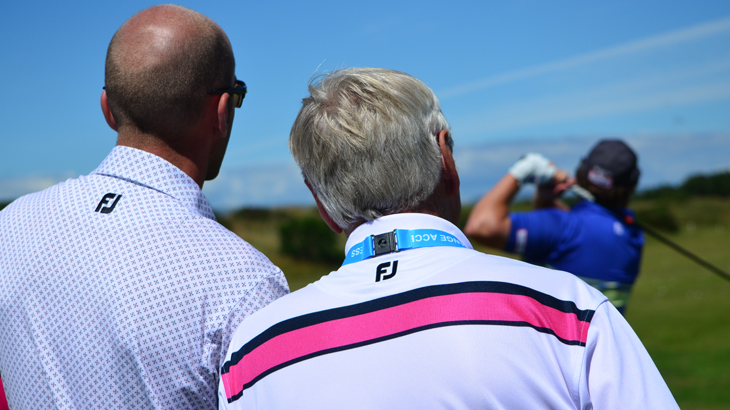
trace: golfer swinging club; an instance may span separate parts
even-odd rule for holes
[[[571,179],[566,171],[558,169],[547,159],[538,154],[528,154],[515,163],[506,175],[477,203],[468,220],[464,231],[475,240],[485,245],[521,255],[529,262],[547,266],[572,273],[603,292],[620,312],[624,311],[639,270],[644,238],[638,226],[629,223],[635,217],[627,205],[639,179],[640,172],[637,166],[637,156],[629,146],[620,140],[601,140],[581,162],[576,171],[576,179]],[[534,211],[509,213],[509,206],[524,183],[536,183],[537,187],[533,202]],[[595,198],[595,202],[583,200],[569,209],[559,198],[572,184],[589,192]]]

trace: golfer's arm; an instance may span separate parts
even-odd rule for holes
[[[465,233],[478,242],[484,245],[499,249],[504,249],[510,234],[511,224],[509,213],[510,204],[520,188],[518,181],[508,173],[489,191],[485,194],[475,206],[468,219],[465,229]]]
[[[543,185],[538,185],[535,190],[532,203],[533,209],[556,208],[567,211],[571,208],[560,200],[560,196],[576,181],[574,179],[570,179],[568,172],[561,169],[556,169],[555,173],[551,182]]]
[[[555,186],[551,184],[546,186],[538,186],[535,191],[532,202],[533,209],[557,208],[566,211],[570,209],[568,205],[561,201],[559,197],[556,196],[554,192]]]

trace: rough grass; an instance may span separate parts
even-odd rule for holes
[[[689,410],[709,410],[730,409],[730,283],[700,266],[656,240],[648,238],[644,253],[641,272],[625,316],[645,345],[682,409]],[[658,206],[667,207],[676,219],[680,228],[678,232],[666,235],[677,243],[726,271],[730,271],[730,200],[696,198],[673,202],[643,201],[633,204],[638,209],[651,209]],[[315,209],[291,209],[274,212],[279,217],[262,220],[229,218],[226,222],[230,228],[265,254],[285,272],[292,291],[301,288],[338,268],[339,264],[322,264],[298,261],[281,255],[279,251],[278,224],[289,214],[298,217],[317,214]],[[489,249],[477,246],[479,251],[504,255]],[[344,250],[345,237],[340,235],[338,246]],[[529,207],[525,204],[519,204],[521,211]],[[465,207],[463,220],[470,209]]]
[[[297,290],[317,280],[324,275],[339,268],[339,264],[318,263],[295,260],[280,253],[279,224],[289,217],[299,218],[318,215],[317,211],[313,209],[291,209],[280,211],[285,215],[278,218],[268,218],[264,221],[236,218],[230,218],[225,222],[231,230],[247,241],[263,253],[276,265],[283,270],[287,278],[291,291]],[[338,246],[342,251],[344,260],[344,249],[346,238],[342,234],[338,236]]]
[[[680,405],[684,409],[730,409],[730,283],[655,240],[649,238],[646,245],[641,274],[634,291],[627,313],[627,319],[639,336],[654,360]],[[711,228],[697,228],[670,236],[672,240],[726,271],[730,271],[730,230],[720,226]]]

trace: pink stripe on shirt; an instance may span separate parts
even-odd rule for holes
[[[258,346],[221,376],[228,399],[240,394],[246,384],[275,367],[311,354],[390,336],[424,327],[462,321],[488,321],[526,323],[534,327],[551,330],[559,339],[585,344],[589,323],[579,320],[575,313],[566,313],[545,305],[528,296],[510,294],[477,292],[435,296],[359,315],[328,321],[297,329],[276,336]]]
[[[1,378],[0,380],[0,410],[9,410],[8,404],[6,398]]]

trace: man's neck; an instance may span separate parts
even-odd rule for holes
[[[155,155],[171,163],[189,176],[202,188],[206,174],[205,170],[207,166],[207,157],[200,155],[200,151],[182,149],[171,146],[170,144],[154,136],[141,133],[126,133],[120,132],[117,141],[117,146],[125,146],[141,150]],[[187,144],[178,144],[184,146]]]
[[[434,192],[430,197],[413,209],[406,210],[398,213],[406,214],[411,213],[418,213],[432,215],[446,220],[458,226],[461,213],[461,203],[458,191],[454,194],[450,195],[444,193],[443,184],[439,184]],[[355,223],[343,230],[347,237],[359,226],[367,221],[362,220]]]
[[[426,209],[419,209],[417,210],[408,210],[390,215],[409,214],[415,214],[413,213],[432,215],[449,221],[456,225],[456,223],[438,212],[432,210]],[[350,234],[356,229],[367,221],[362,221],[352,225],[343,231],[348,239]]]

